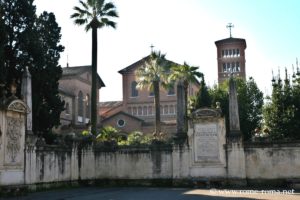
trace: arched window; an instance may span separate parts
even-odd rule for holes
[[[138,91],[136,87],[137,86],[137,82],[135,81],[134,80],[131,84],[131,97],[137,97],[138,95]]]
[[[168,90],[168,95],[175,95],[175,81],[172,81],[172,83],[170,83],[170,86]]]
[[[164,114],[167,115],[169,114],[168,105],[165,105],[164,108]]]
[[[83,94],[80,90],[79,92],[78,97],[78,116],[81,116],[82,118],[83,114]]]
[[[138,109],[138,114],[137,115],[141,116],[142,114],[142,107],[139,106]]]
[[[137,108],[136,107],[133,107],[132,111],[133,110],[132,114],[135,115],[137,115]]]
[[[65,112],[66,114],[70,114],[70,107],[68,101],[65,105]]]
[[[175,112],[174,105],[170,105],[170,106],[169,110],[170,108],[169,113],[171,114],[175,114]]]
[[[148,109],[148,115],[153,115],[153,113],[152,106],[149,106]]]
[[[88,94],[86,96],[86,118],[90,119],[91,108],[90,103],[91,105],[90,101],[90,98]]]
[[[147,106],[144,106],[143,109],[143,115],[146,116],[148,115],[147,110]]]

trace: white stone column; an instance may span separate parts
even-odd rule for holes
[[[22,77],[22,83],[21,92],[23,99],[23,100],[27,105],[29,109],[28,111],[27,109],[26,124],[26,133],[28,134],[32,134],[32,86],[31,75],[28,69],[28,67],[26,67]]]

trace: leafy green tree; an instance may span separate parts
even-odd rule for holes
[[[294,138],[299,139],[300,137],[299,130],[300,126],[299,119],[300,121],[299,114],[299,87],[297,79],[299,76],[294,75],[294,83],[295,84],[291,85],[291,81],[288,77],[286,69],[285,74],[285,78],[283,81],[278,74],[278,78],[272,80],[273,84],[272,83],[273,88],[272,93],[270,100],[266,105],[264,109],[264,117],[266,125],[270,128],[270,135],[272,139],[292,139]]]
[[[6,79],[7,89],[12,80],[14,79],[18,81],[21,79],[22,71],[25,66],[29,66],[28,46],[24,45],[24,42],[29,40],[34,24],[36,18],[35,13],[36,9],[33,4],[33,0],[12,0],[8,1],[4,0],[0,0],[0,6],[4,21],[7,35],[4,51],[5,58],[4,62],[6,74]],[[18,87],[18,95],[20,95],[20,87]]]
[[[244,79],[239,79],[235,78],[237,85],[237,91],[239,111],[240,123],[241,130],[244,136],[244,140],[249,140],[252,134],[255,129],[261,127],[262,120],[263,100],[263,93],[258,89],[257,85],[251,76],[248,81],[242,80]],[[220,102],[222,111],[226,118],[226,123],[227,131],[229,131],[229,106],[228,85],[228,81],[226,81],[219,86],[213,87],[210,91],[210,95],[214,106],[216,102]]]
[[[59,83],[58,82],[61,77],[62,73],[61,67],[58,63],[60,58],[60,53],[64,50],[63,46],[58,44],[61,37],[60,31],[61,29],[56,22],[54,14],[52,13],[43,12],[36,20],[33,35],[36,37],[31,37],[27,45],[31,44],[34,48],[29,49],[29,53],[32,57],[31,71],[32,77],[32,87],[33,93],[32,97],[33,107],[33,130],[36,131],[48,132],[55,126],[60,125],[60,114],[64,107],[64,101],[62,101],[59,95],[58,87]]]
[[[241,130],[244,136],[245,141],[246,140],[250,140],[256,128],[260,128],[261,126],[263,115],[262,116],[263,106],[263,94],[259,89],[256,83],[252,77],[250,77],[248,81],[244,81],[240,79],[239,80],[237,86],[238,102],[239,106],[240,124]]]
[[[161,131],[160,105],[160,85],[161,85],[165,86],[167,82],[167,76],[169,71],[168,64],[168,63],[165,58],[165,54],[161,54],[161,52],[157,52],[153,51],[150,55],[149,59],[148,59],[142,67],[138,68],[136,72],[137,80],[137,87],[140,88],[148,88],[149,91],[153,91],[154,93],[155,118],[155,132],[154,134],[158,136],[158,135]]]
[[[85,2],[79,1],[81,8],[77,6],[74,7],[75,13],[71,15],[71,18],[74,18],[74,23],[78,25],[85,25],[85,30],[88,31],[92,28],[92,77],[91,100],[91,117],[92,133],[96,135],[97,115],[97,88],[96,84],[97,78],[97,30],[106,26],[116,28],[116,23],[111,19],[118,17],[116,10],[116,8],[114,4],[110,2],[106,2],[105,0],[88,0]]]
[[[52,128],[60,123],[59,119],[60,114],[63,109],[64,103],[58,95],[58,81],[61,76],[62,71],[58,63],[61,51],[65,48],[59,44],[61,36],[60,33],[60,27],[57,25],[54,14],[45,12],[38,17],[35,15],[36,9],[32,0],[14,0],[8,1],[0,0],[7,36],[4,51],[5,55],[4,63],[6,74],[6,82],[7,86],[15,79],[18,84],[18,91],[17,95],[20,96],[21,81],[21,77],[27,65],[32,76],[33,128],[33,132],[49,132]]]
[[[210,97],[208,86],[207,88],[205,81],[204,76],[204,74],[200,83],[200,87],[198,93],[197,92],[196,102],[196,106],[195,104],[196,109],[203,107],[211,107],[211,95]]]
[[[4,49],[6,41],[6,37],[5,26],[3,18],[3,12],[1,8],[0,9],[0,40],[0,73],[0,84],[4,84],[5,82],[5,74],[4,59]]]
[[[294,73],[292,77],[293,77],[293,87],[292,94],[293,98],[294,114],[294,121],[295,125],[294,132],[294,138],[300,139],[300,135],[298,131],[299,130],[300,130],[300,94],[300,70],[298,66],[298,60],[297,63],[297,69],[296,73]]]
[[[219,101],[222,112],[222,114],[225,118],[226,124],[226,130],[228,133],[229,129],[229,102],[228,85],[228,81],[226,81],[219,85],[215,85],[211,88],[209,90],[209,94],[211,98],[211,102],[213,107],[217,104],[215,103]]]

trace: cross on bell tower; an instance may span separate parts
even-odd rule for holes
[[[234,26],[232,23],[227,23],[229,24],[225,27],[229,29],[230,34],[230,38],[232,38],[232,33],[231,29],[235,27]]]

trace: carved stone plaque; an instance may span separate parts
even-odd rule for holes
[[[5,160],[7,164],[17,164],[22,161],[20,160],[22,156],[21,155],[22,151],[21,150],[22,127],[22,126],[24,122],[22,118],[17,118],[7,117],[7,124],[6,143],[5,149],[6,151]]]
[[[216,123],[210,123],[206,124],[196,124],[195,127],[195,131],[194,140],[195,152],[194,150],[195,156],[195,162],[217,162],[220,160],[219,143],[217,125]]]

